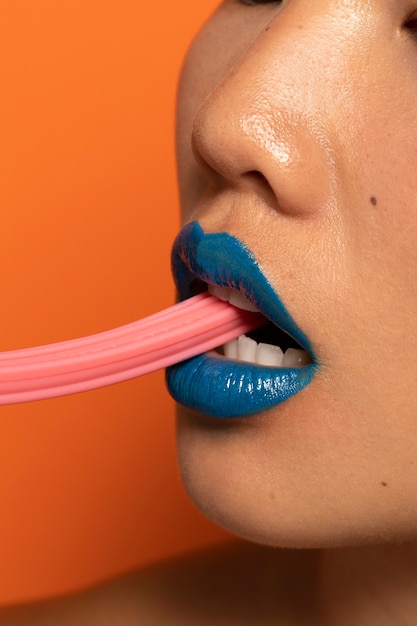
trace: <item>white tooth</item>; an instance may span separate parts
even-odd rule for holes
[[[301,367],[310,363],[311,361],[309,354],[306,351],[292,348],[288,348],[285,353],[282,362],[282,367]]]
[[[238,347],[238,359],[243,361],[250,362],[254,363],[256,358],[256,350],[257,346],[257,342],[244,335],[239,336],[237,341]]]
[[[279,346],[272,345],[263,343],[257,344],[256,357],[256,363],[260,365],[269,366],[279,367],[282,365],[283,357],[283,352]]]
[[[230,303],[238,308],[254,312],[258,312],[258,310],[243,294],[238,291],[234,289],[212,285],[208,285],[208,290],[210,294],[216,297],[221,300],[230,302]]]
[[[257,312],[258,310],[242,293],[236,290],[231,290],[230,293],[229,302],[238,308],[249,311]]]
[[[224,351],[224,356],[228,358],[235,359],[239,358],[238,357],[238,341],[237,339],[233,339],[228,342],[225,343],[223,347]]]
[[[230,293],[231,290],[229,288],[212,285],[208,285],[208,292],[219,299],[225,301],[229,301]]]

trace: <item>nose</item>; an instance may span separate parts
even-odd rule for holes
[[[273,201],[277,211],[294,215],[307,216],[332,205],[342,186],[341,175],[351,155],[349,151],[350,137],[357,131],[347,121],[357,102],[358,83],[366,81],[366,50],[369,45],[369,31],[373,17],[371,13],[365,19],[356,1],[294,0],[284,5],[248,44],[240,58],[212,90],[199,107],[194,118],[192,134],[193,149],[197,159],[215,184],[256,190]]]

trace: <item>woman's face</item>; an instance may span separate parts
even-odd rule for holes
[[[179,461],[184,482],[193,500],[211,519],[242,536],[271,545],[308,547],[415,538],[417,531],[417,30],[413,31],[413,16],[417,16],[417,0],[287,0],[271,2],[225,0],[204,27],[189,52],[180,82],[178,114],[178,155],[183,224],[196,220],[205,234],[226,233],[249,249],[262,272],[311,346],[317,366],[310,382],[284,400],[249,416],[220,419],[180,406],[178,427]],[[232,404],[226,387],[215,402]],[[237,365],[233,360],[227,363],[232,374]]]

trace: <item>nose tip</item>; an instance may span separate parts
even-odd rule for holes
[[[276,208],[282,212],[306,215],[328,205],[335,188],[337,174],[335,160],[335,133],[331,116],[326,114],[326,104],[329,100],[329,94],[324,98],[323,77],[315,60],[310,64],[300,57],[299,48],[287,35],[282,42],[280,37],[281,21],[276,18],[268,31],[260,34],[236,64],[206,98],[197,111],[193,122],[192,141],[197,158],[212,178],[237,186],[262,185],[273,193]]]

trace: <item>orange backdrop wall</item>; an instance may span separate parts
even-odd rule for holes
[[[218,2],[214,0],[162,0],[158,3],[129,0],[17,0],[0,3],[0,280],[0,351],[62,340],[105,330],[138,319],[173,303],[174,294],[169,267],[169,249],[178,227],[173,138],[175,83],[185,50],[198,26]],[[0,603],[23,601],[70,591],[167,556],[225,538],[224,534],[205,521],[186,499],[177,474],[174,441],[174,407],[165,390],[162,371],[134,381],[70,397],[0,408]]]

